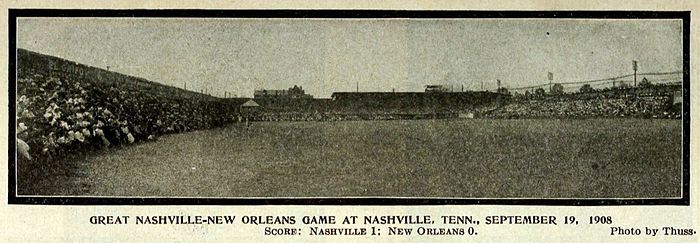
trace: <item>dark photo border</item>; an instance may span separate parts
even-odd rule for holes
[[[8,204],[61,205],[387,205],[531,205],[576,206],[639,205],[671,205],[686,206],[690,205],[690,32],[690,11],[442,11],[384,10],[211,10],[193,9],[161,10],[139,9],[117,10],[77,9],[9,9],[8,28],[8,96],[9,100],[8,111],[9,116],[8,139]],[[13,114],[16,114],[16,51],[17,17],[107,17],[130,18],[150,17],[167,18],[438,18],[533,18],[556,19],[675,19],[682,20],[683,71],[682,146],[682,194],[680,198],[644,199],[477,199],[433,198],[351,197],[335,198],[331,197],[311,198],[170,198],[99,197],[89,196],[27,196],[17,195],[16,186],[16,121]]]

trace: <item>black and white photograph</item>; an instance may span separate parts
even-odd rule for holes
[[[684,185],[684,144],[688,69],[685,50],[683,18],[495,17],[448,18],[427,16],[387,18],[381,16],[361,18],[253,17],[18,17],[12,50],[14,122],[9,123],[16,136],[12,181],[16,197],[118,198],[321,199],[520,199],[589,199],[612,200],[679,199],[688,194]]]

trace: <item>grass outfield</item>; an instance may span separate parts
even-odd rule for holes
[[[681,120],[600,119],[578,120],[483,120],[464,120],[347,121],[343,122],[255,122],[250,132],[237,125],[217,129],[165,136],[156,141],[95,153],[68,163],[65,170],[32,183],[19,179],[20,194],[127,196],[306,197],[369,196],[497,198],[606,198],[675,197],[681,194]]]

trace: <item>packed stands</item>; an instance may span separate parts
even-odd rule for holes
[[[672,97],[663,95],[657,96],[638,96],[616,97],[606,97],[602,96],[591,98],[582,99],[578,98],[554,99],[537,99],[523,100],[511,103],[501,107],[490,110],[483,110],[483,116],[490,118],[582,118],[617,117],[658,118],[681,118],[681,113],[679,108],[672,103]]]
[[[18,62],[16,112],[18,144],[26,145],[28,156],[20,156],[26,159],[33,158],[45,159],[97,148],[114,146],[152,139],[164,134],[216,127],[232,120],[234,110],[221,99],[147,81],[142,79],[82,65],[61,59],[18,49]]]

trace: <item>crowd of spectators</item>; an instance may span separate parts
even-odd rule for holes
[[[482,111],[484,117],[491,118],[583,118],[606,117],[628,117],[651,118],[680,118],[680,112],[673,112],[670,96],[652,96],[644,97],[632,96],[630,97],[616,97],[612,98],[600,97],[588,99],[553,99],[525,100],[518,102],[514,102],[495,109]]]
[[[269,122],[286,121],[343,121],[366,120],[404,120],[427,119],[457,118],[460,113],[454,112],[430,113],[396,113],[374,112],[313,112],[309,113],[301,112],[264,112],[257,114],[253,114],[247,117],[252,121],[265,121]],[[244,116],[240,116],[239,121],[245,121],[246,117]]]
[[[215,99],[204,97],[184,97],[180,94],[186,91],[170,87],[150,87],[146,84],[137,85],[133,82],[121,82],[98,80],[57,72],[34,72],[34,70],[24,70],[18,73],[17,86],[16,112],[18,152],[23,159],[61,157],[65,155],[102,147],[116,146],[154,139],[163,134],[209,128],[226,123],[222,115],[227,109]]]

